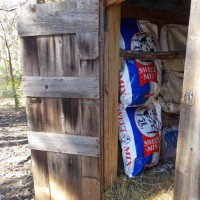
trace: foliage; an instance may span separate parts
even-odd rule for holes
[[[9,75],[8,74],[8,70],[7,66],[3,65],[4,66],[0,66],[0,86],[1,84],[0,91],[0,98],[13,98],[12,85],[12,81]],[[22,71],[20,70],[15,70],[14,68],[14,80],[17,94],[19,98],[22,96]]]
[[[19,104],[19,100],[22,96],[21,82],[22,80],[22,68],[20,64],[20,45],[19,38],[17,34],[16,18],[17,14],[17,7],[23,6],[27,3],[34,3],[55,2],[61,0],[5,0],[0,1],[0,86],[1,84],[0,91],[0,98],[13,98],[15,104],[15,108],[18,109]]]
[[[17,0],[19,1],[6,0],[8,1],[1,1],[0,4],[0,86],[1,84],[0,91],[0,98],[8,98],[12,97],[15,103],[15,108],[18,109],[19,105],[19,99],[22,95],[21,88],[22,72],[22,68],[20,64],[20,46],[19,39],[17,33],[16,19],[18,6],[26,3],[27,1]]]

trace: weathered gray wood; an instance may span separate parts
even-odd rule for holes
[[[68,1],[57,2],[53,2],[38,4],[32,4],[35,5],[36,11],[38,13],[45,13],[54,12],[67,10],[71,9],[75,9],[77,8],[76,4],[78,3],[74,0],[66,0]]]
[[[76,34],[78,46],[80,54],[80,77],[99,77],[100,64],[99,61],[99,34],[91,33],[83,33],[81,34]],[[100,170],[100,164],[101,162],[100,157],[94,157],[82,156],[82,191],[82,199],[100,199],[100,179],[101,175]],[[81,114],[81,135],[84,136],[100,137],[100,100],[95,100],[79,99]],[[95,7],[99,7],[99,0],[79,0],[76,5],[80,8]],[[95,184],[96,182],[96,186],[92,187],[89,183]],[[88,180],[88,182],[83,182],[83,180]],[[95,180],[95,182],[92,181]],[[91,182],[90,181],[91,178]]]
[[[182,103],[181,108],[180,118],[179,133],[177,153],[176,162],[175,181],[174,194],[174,200],[200,200],[200,111],[200,77],[199,79],[200,71],[200,58],[199,54],[200,44],[200,0],[191,0],[191,12],[189,24],[188,40],[187,43],[186,58],[184,74]]]
[[[35,179],[36,199],[57,199],[80,200],[85,193],[87,198],[94,197],[98,199],[100,195],[100,176],[103,178],[100,173],[100,157],[83,156],[32,150],[36,162],[33,170]],[[81,76],[88,77],[99,77],[99,56],[95,59],[91,59],[92,51],[88,55],[78,48],[78,42],[76,34],[63,35],[28,37],[24,37],[26,49],[25,55],[27,60],[24,57],[24,69],[27,76],[56,77],[77,77]],[[90,136],[99,137],[100,133],[99,129],[100,127],[99,121],[100,117],[100,105],[99,100],[56,98],[32,98],[28,97],[27,106],[29,111],[28,115],[29,121],[32,125],[35,131],[44,132],[51,132],[63,134]],[[44,4],[36,5],[36,14],[48,13],[70,9],[80,9],[94,8],[99,9],[99,4],[99,0],[68,0],[60,5]],[[81,32],[80,37],[87,44],[88,42],[85,38],[85,33]],[[81,180],[87,177],[89,182],[82,186]],[[45,196],[46,187],[50,192],[49,197]],[[40,177],[44,173],[45,178],[40,181]],[[34,43],[32,43],[30,38],[34,38]],[[44,152],[47,158],[42,156]],[[96,184],[92,181],[96,179]],[[98,9],[96,14],[99,15]],[[83,54],[87,56],[82,57]],[[93,192],[90,191],[92,187]],[[26,61],[30,59],[30,62]]]
[[[104,63],[104,48],[105,42],[104,44],[105,36],[105,1],[100,1],[99,4],[99,16],[100,14],[99,27],[100,25],[99,32],[100,37],[99,46],[99,62],[100,70],[99,68],[100,86],[100,126],[100,146],[101,152],[100,150],[99,169],[99,179],[100,185],[99,187],[101,196],[100,197],[101,200],[103,198],[103,194],[102,191],[105,191],[105,186],[104,182],[105,178],[104,169],[104,161],[105,163],[104,156],[104,137],[106,134],[106,132],[104,132],[104,120],[105,122],[104,115],[104,72],[105,68]]]
[[[98,32],[99,28],[99,19],[98,10],[96,9],[70,9],[68,10],[45,13],[30,14],[25,16],[23,15],[18,17],[18,33],[20,37],[32,36],[47,35],[63,34],[70,33],[79,33],[94,32]]]
[[[35,188],[35,199],[47,199],[47,188],[49,191],[49,199],[56,199],[59,193],[60,199],[70,199],[77,200],[81,198],[81,156],[32,150],[33,159],[34,161],[33,172]],[[29,37],[23,38],[25,50],[23,58],[24,60],[24,65],[25,75],[58,76],[78,76],[79,72],[79,57],[77,53],[75,39],[75,35],[64,35],[66,36],[42,37]],[[78,107],[78,99],[40,98],[28,98],[27,110],[29,110],[28,114],[29,124],[32,124],[31,129],[37,131],[76,134],[80,132],[80,113]],[[47,155],[46,161],[43,154]],[[40,177],[45,177],[41,179]]]
[[[121,48],[120,53],[120,57],[122,57],[126,59],[146,59],[153,60],[160,59],[164,60],[175,59],[185,59],[185,52],[183,51],[166,52],[146,52],[138,51],[122,50]]]
[[[80,54],[80,59],[84,59],[87,60],[92,59],[96,59],[99,55],[99,45],[98,47],[99,40],[99,36],[98,32],[93,32],[95,33],[79,33],[77,34],[77,38],[78,46]]]
[[[99,143],[99,138],[97,137],[79,136],[63,134],[54,133],[40,132],[33,132],[29,131],[28,134],[29,145],[31,149],[36,150],[54,152],[65,153],[75,155],[82,155],[87,156],[98,157],[100,152]]]
[[[24,76],[22,80],[23,80],[23,90],[25,95],[31,97],[52,97],[73,98],[85,98],[98,99],[99,97],[99,85],[98,78],[94,77],[83,77],[85,78],[79,77],[42,77]]]
[[[73,77],[79,77],[79,70],[80,60],[77,46],[75,36],[74,34],[67,34],[69,35],[43,36],[37,37],[38,53],[39,64],[38,67],[40,72],[40,76]],[[48,175],[51,199],[55,199],[59,196],[60,199],[78,200],[81,198],[81,164],[82,156],[65,154],[48,152],[48,165],[49,177]],[[81,122],[80,119],[80,111],[78,101],[78,99],[71,99],[47,98],[43,98],[43,111],[42,115],[44,118],[42,121],[45,127],[45,132],[53,132],[73,135],[80,133]],[[71,4],[69,4],[70,9]]]
[[[44,152],[31,150],[32,165],[32,169],[34,184],[35,198],[37,199],[41,199],[50,200],[51,198],[50,190],[49,185],[49,175],[47,156],[47,152]],[[28,37],[30,38],[25,38],[21,41],[22,45],[22,56],[23,60],[22,65],[28,67],[23,67],[23,71],[24,75],[33,75],[37,76],[39,75],[38,64],[38,58],[37,43],[36,38],[32,37]],[[34,98],[33,100],[28,98],[26,106],[27,106],[27,114],[28,122],[30,130],[35,131],[44,131],[46,126],[44,125],[46,125],[43,120],[42,110],[42,101],[43,100]]]
[[[92,8],[97,8],[99,11],[99,2],[101,1],[97,0],[78,0],[77,3],[77,8],[84,8],[84,9],[89,7]]]

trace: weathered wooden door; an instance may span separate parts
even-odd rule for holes
[[[32,170],[34,179],[35,199],[40,200],[77,200],[82,199],[87,200],[100,199],[101,181],[100,179],[101,175],[100,145],[101,127],[101,95],[100,91],[101,57],[101,51],[99,39],[101,37],[100,30],[100,9],[102,1],[96,0],[70,0],[58,3],[40,4],[31,6],[18,17],[18,29],[19,35],[22,39],[23,76],[23,85],[24,93],[27,97],[27,113],[29,126],[30,130],[29,135],[29,143],[31,148],[32,164]]]

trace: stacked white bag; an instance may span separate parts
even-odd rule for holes
[[[160,148],[161,124],[161,109],[160,104],[154,101],[157,94],[158,94],[161,84],[162,70],[160,61],[144,60],[140,60],[125,60],[122,62],[123,66],[120,72],[120,82],[119,86],[120,90],[120,101],[118,117],[119,127],[119,138],[121,143],[125,172],[130,178],[134,177],[140,173],[146,168],[152,167],[157,164],[159,160]],[[158,29],[156,25],[149,22],[149,21],[130,19],[126,19],[121,21],[121,38],[120,45],[121,49],[139,51],[155,52],[160,50],[158,42]]]
[[[124,61],[120,75],[120,101],[125,107],[132,106],[147,105],[153,101],[157,95],[160,89],[162,80],[162,69],[160,60],[154,60],[156,61],[148,60],[142,60],[137,59],[133,60],[128,60]],[[158,40],[158,29],[156,25],[150,22],[145,20],[126,19],[121,21],[121,34],[120,47],[121,49],[137,51],[154,52],[160,51]]]
[[[161,89],[159,97],[163,111],[170,113],[180,113],[180,106],[182,94],[183,75],[184,69],[184,59],[173,59],[171,60],[164,60],[162,61],[163,71],[163,85]],[[186,49],[187,37],[188,27],[186,26],[181,25],[167,24],[169,25],[165,25],[161,28],[160,43],[161,49],[163,52],[170,51],[185,51]]]

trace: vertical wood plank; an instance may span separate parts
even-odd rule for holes
[[[79,65],[77,60],[78,56],[77,54],[75,40],[75,35],[67,35],[61,36],[38,37],[38,44],[39,66],[41,76],[79,76]],[[81,156],[69,155],[64,155],[55,153],[47,152],[48,157],[49,181],[50,185],[51,199],[63,199],[76,200],[81,198]],[[80,116],[78,100],[68,99],[64,99],[44,98],[44,117],[43,123],[47,125],[46,132],[53,132],[69,134],[74,134],[80,133]]]
[[[79,58],[77,46],[75,39],[75,35],[65,35],[61,36],[43,37],[38,37],[38,46],[40,66],[41,74],[48,76],[79,76],[79,67],[80,63],[78,58]],[[48,153],[48,157],[49,179],[50,183],[51,199],[71,199],[75,200],[81,198],[81,156],[65,155],[53,153]],[[48,119],[47,123],[49,124],[48,128],[52,131],[58,128],[57,133],[74,134],[80,132],[80,116],[79,109],[78,100],[68,99],[56,99],[60,109],[52,110],[52,113],[55,117],[50,120]],[[67,1],[62,3],[63,6],[58,5],[53,7],[49,4],[42,5],[40,8],[38,5],[37,12],[45,12],[49,11],[76,8],[76,1]],[[47,109],[55,107],[55,104],[47,104]],[[56,126],[56,121],[59,121],[59,127]]]
[[[37,76],[39,75],[38,62],[38,56],[37,45],[37,41],[35,37],[27,37],[22,39],[21,40],[22,52],[22,56],[23,74],[27,76],[31,75],[33,76]]]
[[[31,153],[32,163],[32,170],[34,182],[35,198],[37,200],[39,200],[45,198],[46,200],[50,200],[49,179],[48,180],[49,173],[47,163],[47,154],[46,152],[34,151],[32,149]],[[21,40],[22,46],[23,51],[22,52],[23,62],[22,60],[23,70],[23,74],[26,75],[32,75],[39,76],[38,64],[38,60],[37,41],[35,37],[28,37]],[[44,126],[42,122],[42,99],[40,98],[27,98],[26,106],[26,110],[28,118],[28,123],[30,130],[37,131],[44,131]]]
[[[200,132],[199,134],[200,126],[199,114],[200,104],[200,89],[199,91],[200,81],[199,77],[200,71],[200,62],[199,58],[200,40],[199,34],[200,32],[200,0],[191,0],[191,7],[189,27],[186,56],[184,75],[183,88],[183,92],[180,118],[179,133],[177,153],[176,164],[175,179],[174,196],[174,200],[196,200],[200,199],[200,144]],[[193,94],[190,99],[187,94],[190,90]]]
[[[113,178],[117,173],[117,169],[118,147],[118,127],[117,118],[118,96],[118,91],[119,57],[119,50],[120,30],[121,8],[120,3],[115,5],[111,6],[106,9],[106,30],[109,34],[108,49],[108,71],[104,73],[104,78],[105,84],[107,80],[107,84],[105,86],[105,92],[106,96],[104,97],[106,102],[109,104],[105,104],[104,111],[105,109],[104,118],[104,123],[109,123],[105,126],[104,135],[104,165],[105,187],[109,187],[112,184]]]
[[[94,32],[90,33],[77,33],[76,36],[77,34],[78,45],[80,53],[80,58],[83,59],[87,60],[96,59],[99,55],[99,49],[98,45],[99,41],[99,36],[98,32]]]
[[[100,189],[100,184],[98,180],[90,178],[83,178],[82,181],[82,200],[100,200],[100,192],[99,187]]]
[[[31,150],[32,166],[32,170],[34,182],[35,198],[37,200],[44,198],[48,200],[48,199],[50,199],[49,182],[49,178],[48,180],[49,173],[47,163],[47,153],[45,152]],[[42,105],[41,99],[28,98],[27,101],[27,112],[29,128],[34,131],[44,131],[45,127],[42,122],[42,108],[41,103]]]
[[[82,34],[76,35],[79,43],[80,59],[81,57],[80,66],[80,77],[89,76],[94,76],[99,77],[100,73],[99,74],[100,68],[99,57],[99,43],[98,39],[99,36],[95,33],[91,33],[87,34]],[[94,158],[90,157],[82,156],[82,200],[91,199],[100,199],[100,158]],[[81,121],[82,119],[81,128],[81,135],[90,136],[100,136],[100,105],[99,100],[79,100],[81,108]],[[77,2],[77,8],[87,8],[88,6],[93,7],[99,8],[99,1],[95,0],[90,0],[84,1],[82,0]],[[90,48],[90,50],[87,49]],[[89,48],[84,48],[87,47]]]
[[[104,128],[104,66],[104,47],[105,25],[105,2],[104,0],[100,0],[99,5],[99,20],[100,18],[99,25],[99,34],[100,38],[99,43],[99,54],[100,72],[99,78],[100,80],[100,122],[101,126],[100,127],[100,165],[99,163],[100,169],[100,185],[101,197],[100,197],[101,199],[104,191],[104,133],[105,135]]]

